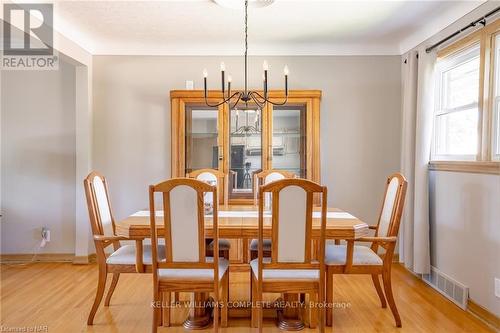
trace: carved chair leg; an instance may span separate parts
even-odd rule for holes
[[[160,306],[158,311],[159,311],[157,326],[163,326],[163,317],[164,311],[163,306],[165,299],[165,293],[161,292],[159,294]]]
[[[312,306],[314,307],[308,306],[309,312],[309,328],[312,329],[316,329],[318,321],[318,308],[315,303],[319,302],[318,301],[318,295],[315,293],[310,293],[309,296],[309,303],[314,305]]]
[[[154,288],[154,294],[153,296],[155,305],[153,308],[153,312],[152,329],[152,333],[157,333],[159,320],[160,320],[160,310],[161,308],[157,306],[159,301],[161,301],[161,299],[157,285],[155,285]]]
[[[221,310],[221,327],[225,328],[226,326],[227,328],[228,320],[228,312],[229,290],[229,272],[226,272],[225,276],[222,280],[222,297],[221,295],[223,307]]]
[[[251,287],[250,285],[251,291],[251,305],[252,303],[251,312],[251,327],[256,328],[258,327],[258,314],[259,314],[257,310],[257,281],[255,281],[254,273],[250,270],[251,278]]]
[[[109,306],[111,298],[117,285],[120,275],[120,273],[113,273],[113,276],[111,284],[106,297],[104,305],[107,306]]]
[[[162,315],[162,326],[167,327],[171,326],[170,325],[170,313],[171,297],[171,293],[169,292],[163,292],[163,300],[161,309]]]
[[[397,309],[394,299],[392,291],[391,278],[391,273],[390,269],[388,270],[384,270],[383,274],[382,275],[385,293],[390,308],[393,314],[396,324],[397,327],[402,327],[400,316]]]
[[[372,274],[372,280],[381,303],[381,307],[384,308],[388,307],[387,306],[384,294],[381,287],[380,282],[378,275],[379,274]]]
[[[257,310],[258,316],[257,314],[258,320],[257,319],[258,324],[258,329],[259,333],[261,333],[263,330],[263,312],[262,292],[260,291],[258,286],[256,286],[257,292],[256,291],[257,296],[257,300],[258,304]]]
[[[319,328],[319,332],[324,333],[325,331],[325,324],[326,308],[325,310],[326,297],[325,292],[326,294],[326,289],[325,287],[326,283],[325,274],[322,274],[324,275],[320,277],[320,282],[318,294],[318,301],[319,305],[323,305],[324,306],[319,306],[319,322],[318,324]]]
[[[93,325],[93,322],[96,312],[103,297],[106,284],[107,272],[106,266],[102,267],[99,267],[98,284],[98,285],[94,302],[88,317],[87,324],[88,325]]]
[[[214,332],[218,332],[219,328],[220,310],[219,301],[220,303],[220,297],[219,299],[220,291],[220,280],[219,283],[214,289],[214,293],[213,296],[214,300],[213,315],[213,326]]]
[[[326,275],[326,301],[327,305],[326,310],[326,325],[328,326],[332,326],[333,318],[333,312],[332,308],[333,298],[333,275],[331,272],[327,272]]]

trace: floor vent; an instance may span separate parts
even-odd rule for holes
[[[463,309],[466,310],[467,306],[468,294],[468,288],[462,284],[448,276],[434,267],[431,267],[431,274],[424,274],[422,277],[425,282]]]

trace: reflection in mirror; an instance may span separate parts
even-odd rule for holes
[[[262,170],[262,126],[261,118],[262,112],[258,107],[249,105],[248,107],[242,108],[232,109],[230,113],[230,135],[229,139],[230,147],[230,151],[229,196],[231,198],[253,198],[253,174]]]
[[[185,165],[185,173],[187,174],[195,170],[207,168],[219,169],[218,117],[218,112],[217,108],[186,106],[186,114],[185,119],[186,123],[185,154],[186,158]]]
[[[306,117],[305,106],[290,106],[276,106],[273,108],[272,135],[272,169],[284,170],[292,172],[301,178],[306,178]]]

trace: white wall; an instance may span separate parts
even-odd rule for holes
[[[75,165],[76,161],[75,142],[75,67],[61,60],[59,70],[55,71],[3,71],[1,78],[1,162],[1,190],[2,196],[1,249],[2,253],[33,253],[35,247],[41,240],[40,232],[43,226],[50,227],[52,240],[41,252],[54,253],[73,253],[75,240]]]
[[[477,303],[485,307],[500,317],[500,299],[494,296],[494,277],[500,278],[500,175],[493,175],[447,172],[431,172],[430,182],[431,218],[431,264],[470,288],[470,298]]]
[[[289,88],[294,89],[320,89],[323,93],[321,104],[321,138],[322,182],[329,187],[329,200],[331,204],[348,210],[370,223],[374,223],[380,208],[386,176],[399,170],[400,148],[400,100],[401,89],[399,56],[327,56],[321,57],[266,57],[271,67],[270,82],[271,89],[283,89],[282,72],[285,62],[291,69]],[[216,89],[220,86],[219,63],[224,60],[228,71],[233,77],[233,87],[243,87],[243,57],[179,57],[157,56],[94,56],[93,61],[94,94],[93,113],[93,167],[106,175],[109,182],[112,204],[118,219],[147,206],[147,186],[170,177],[170,110],[169,91],[176,89],[184,89],[186,80],[195,80],[195,89],[202,89],[202,69],[208,68],[210,88]],[[251,57],[249,63],[250,87],[260,88],[263,57]]]

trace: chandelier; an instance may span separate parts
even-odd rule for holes
[[[285,65],[284,69],[285,89],[285,97],[283,101],[279,102],[274,102],[269,99],[268,92],[268,74],[269,66],[266,60],[263,64],[263,94],[253,90],[248,90],[248,82],[247,75],[248,67],[247,63],[248,53],[248,0],[245,0],[244,4],[245,12],[244,24],[245,38],[244,69],[244,90],[242,91],[231,92],[231,83],[232,79],[229,74],[227,78],[227,90],[226,92],[225,72],[226,70],[225,65],[222,61],[220,68],[221,69],[222,91],[222,99],[219,103],[211,104],[208,102],[207,89],[207,81],[208,73],[205,68],[203,72],[204,80],[204,96],[205,104],[210,107],[217,107],[227,102],[231,109],[236,108],[241,101],[246,104],[241,108],[248,110],[248,103],[252,101],[261,109],[268,103],[275,105],[284,105],[287,103],[288,95],[288,77],[289,71],[288,66]]]
[[[236,117],[235,131],[231,132],[231,135],[240,135],[247,136],[253,134],[259,134],[261,129],[260,124],[260,109],[254,110],[249,107],[243,107],[244,114],[245,118],[245,123],[239,127],[239,115],[240,117],[239,111],[241,110],[236,107],[234,109],[236,112]],[[255,116],[254,120],[253,125],[249,124],[249,112],[255,112]]]

